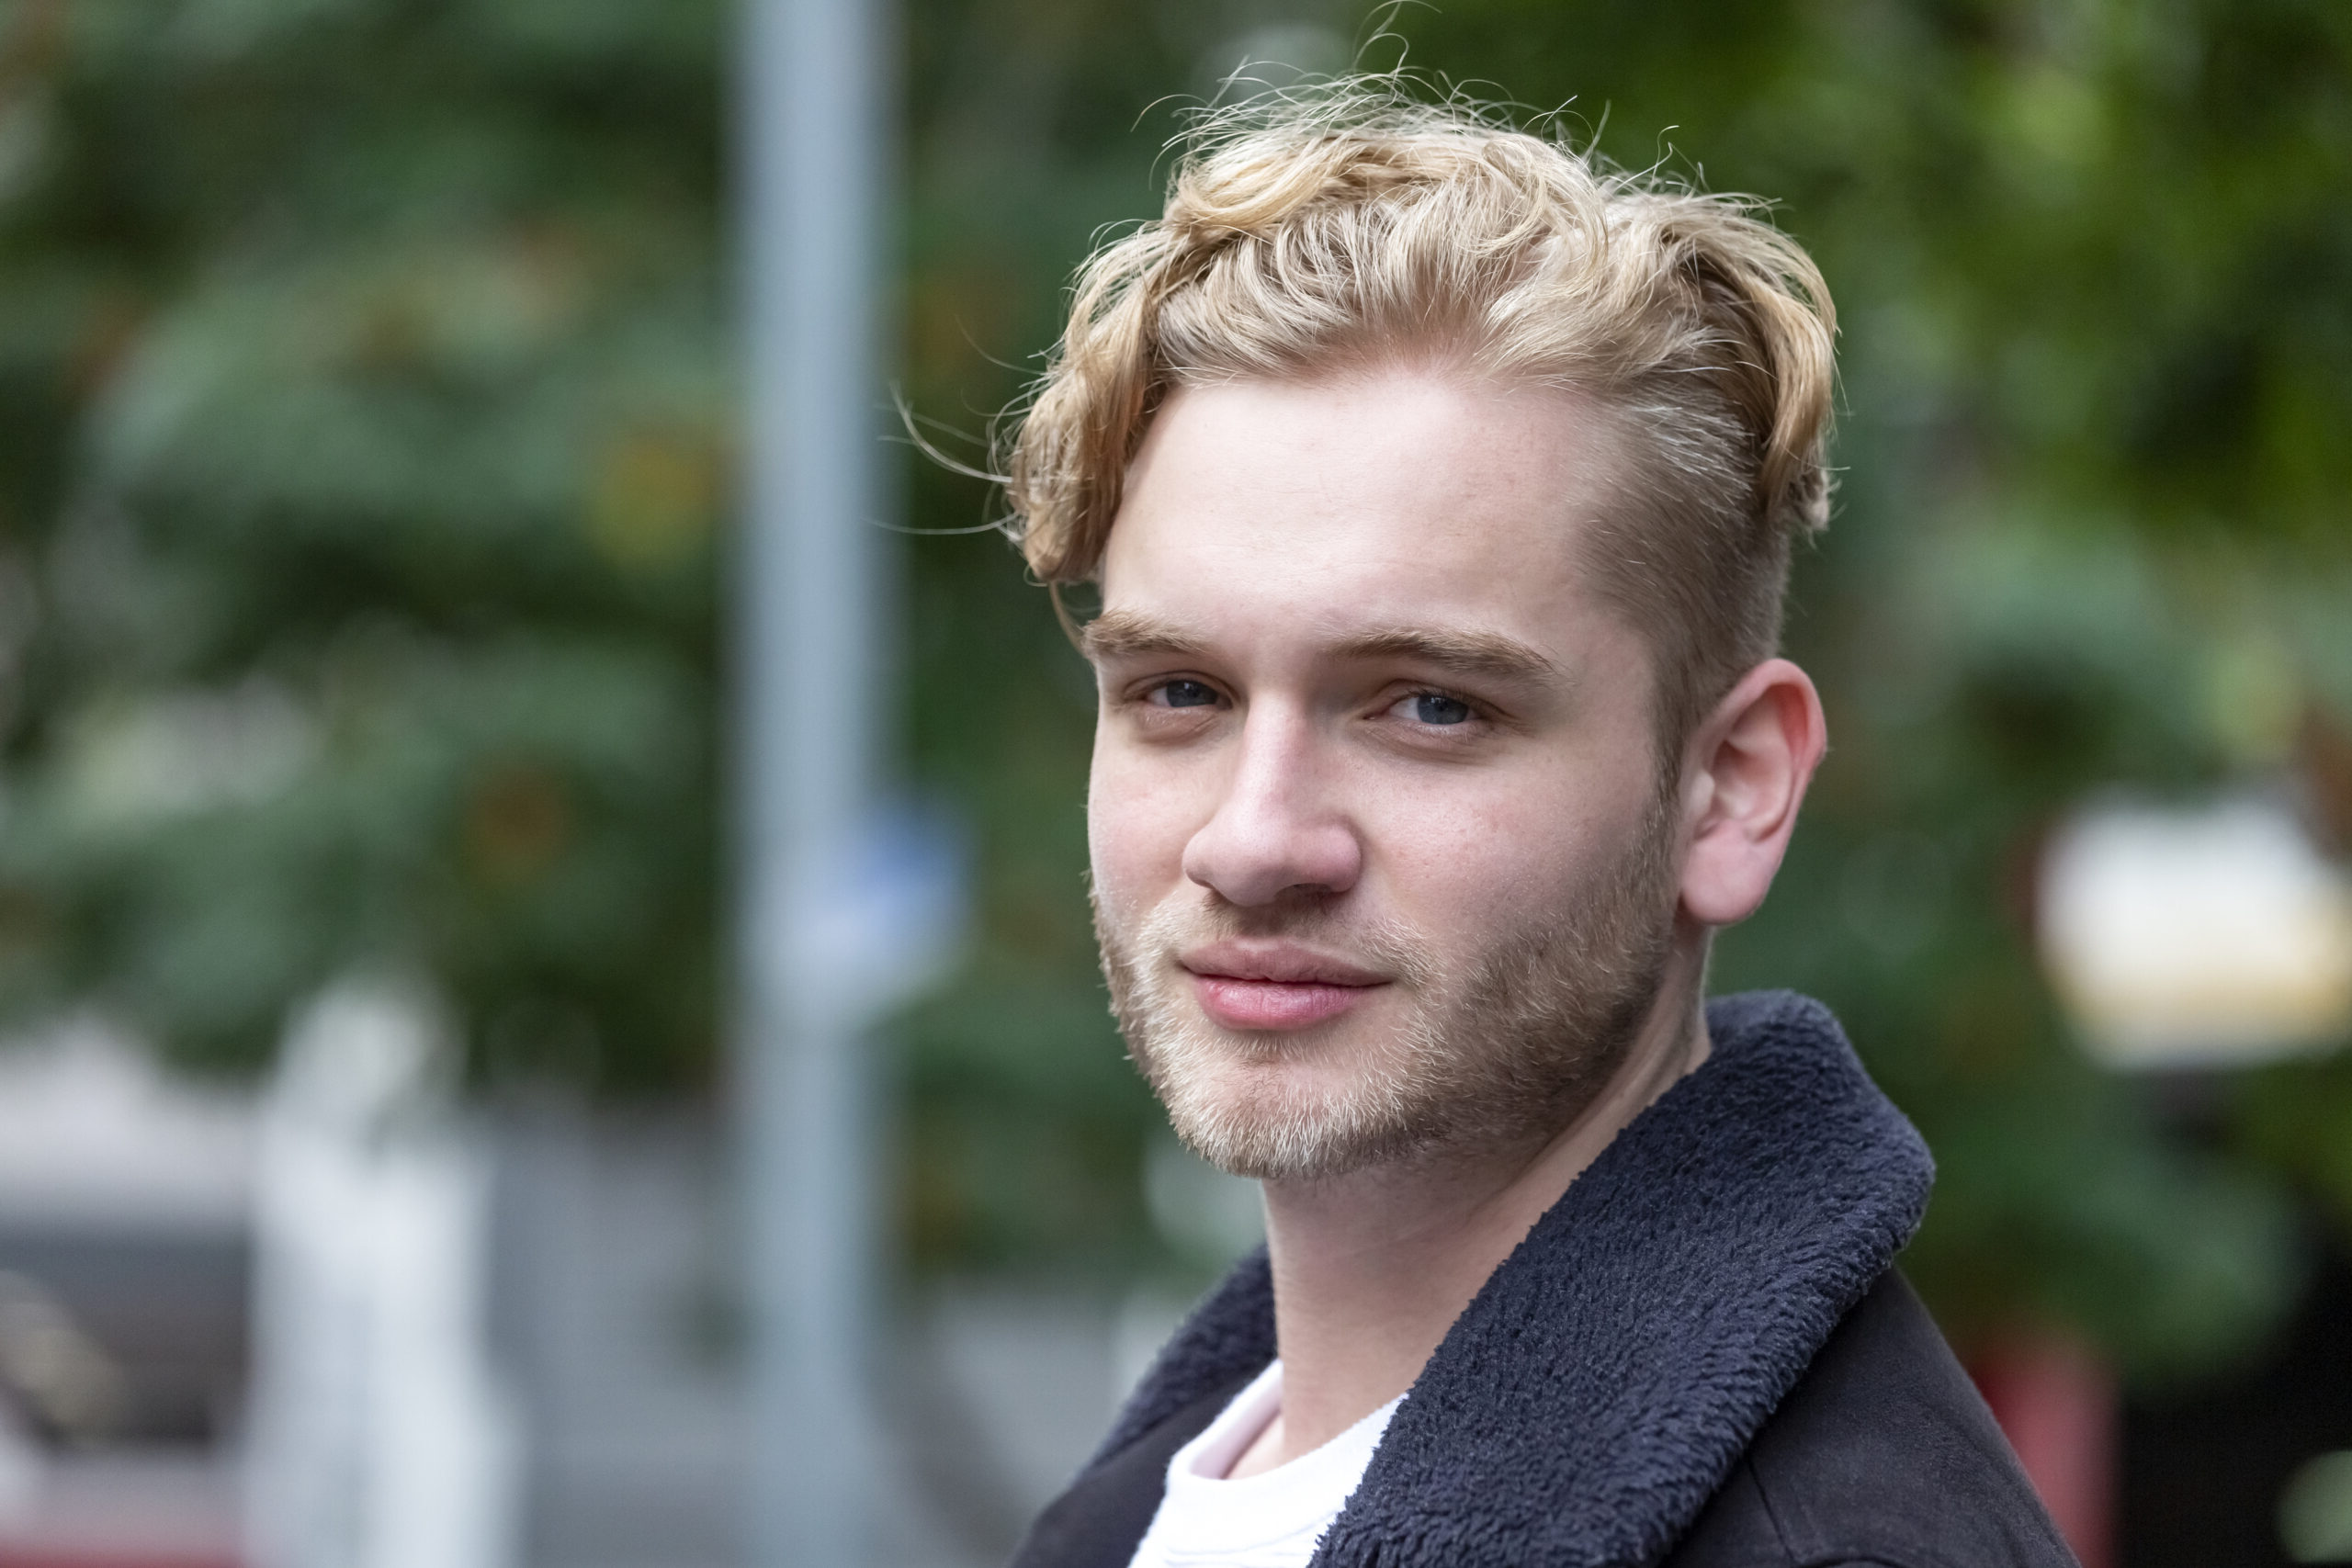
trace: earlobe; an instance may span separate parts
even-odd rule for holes
[[[1724,925],[1747,919],[1761,904],[1785,853],[1806,788],[1826,748],[1826,724],[1817,693],[1808,675],[1789,660],[1775,658],[1758,666],[1735,685],[1694,732],[1685,758],[1691,813],[1680,893],[1684,911],[1703,925]]]

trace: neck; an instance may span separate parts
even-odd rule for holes
[[[1261,1472],[1313,1450],[1408,1390],[1453,1323],[1493,1272],[1622,1129],[1668,1089],[1704,1061],[1709,1048],[1701,1000],[1706,946],[1702,932],[1676,942],[1664,983],[1623,1060],[1599,1093],[1566,1123],[1539,1143],[1381,1167],[1327,1180],[1264,1184],[1267,1231],[1283,1382],[1280,1415],[1228,1473],[1237,1476]]]

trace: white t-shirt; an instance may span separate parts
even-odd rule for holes
[[[1131,1568],[1303,1568],[1360,1481],[1400,1400],[1393,1400],[1319,1448],[1270,1471],[1229,1480],[1230,1469],[1269,1426],[1281,1408],[1282,1364],[1278,1359],[1235,1397],[1209,1427],[1177,1451],[1170,1461],[1162,1501],[1132,1561]]]

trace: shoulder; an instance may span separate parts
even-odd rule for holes
[[[1838,1326],[1668,1561],[1672,1568],[1807,1568],[1831,1564],[1878,1563],[1893,1568],[2073,1568],[2074,1562],[1994,1419],[1907,1282],[1891,1269]]]

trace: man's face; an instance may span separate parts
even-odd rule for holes
[[[1650,656],[1642,638],[1600,599],[1580,560],[1581,532],[1618,491],[1612,435],[1574,394],[1401,372],[1312,385],[1242,382],[1180,390],[1161,410],[1136,462],[1102,566],[1103,613],[1086,634],[1102,695],[1088,810],[1098,927],[1114,999],[1131,1047],[1187,1143],[1228,1170],[1272,1179],[1319,1177],[1431,1152],[1506,1146],[1558,1130],[1595,1094],[1654,1000],[1674,930],[1677,825],[1656,763]]]

